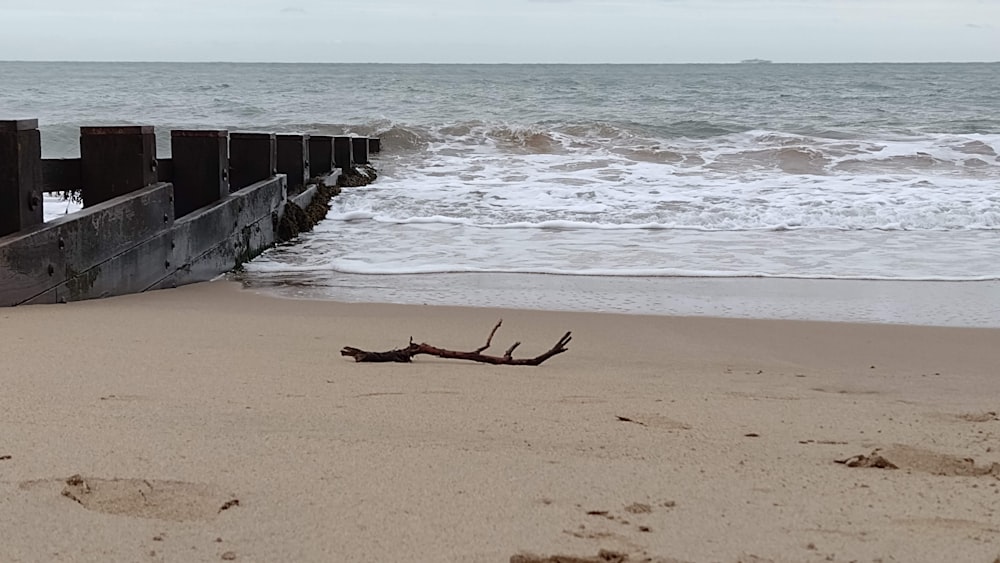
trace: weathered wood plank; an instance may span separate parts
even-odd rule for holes
[[[121,127],[81,127],[81,172],[84,206],[89,207],[136,190],[157,182],[157,167],[154,129],[150,126],[125,126]]]
[[[274,244],[274,218],[286,196],[286,179],[283,174],[234,192],[216,204],[196,211],[176,221],[174,228],[174,252],[172,260],[175,265],[174,270],[152,286],[156,289],[209,280],[223,273],[233,270]]]
[[[346,170],[353,166],[353,145],[352,138],[347,136],[336,136],[334,139],[334,165],[338,168]]]
[[[42,199],[41,148],[40,134],[37,128],[37,120],[0,121],[0,236],[23,230],[43,222]]]
[[[223,273],[231,271],[271,247],[275,242],[273,225],[271,219],[267,217],[239,229],[224,240],[218,242],[199,255],[192,258],[181,267],[149,289],[164,289],[213,279]]]
[[[297,193],[301,190],[310,176],[310,168],[308,158],[308,147],[309,135],[278,134],[277,139],[277,167],[278,173],[287,175],[288,192],[292,194]]]
[[[173,265],[170,261],[173,251],[173,230],[166,230],[159,233],[153,237],[137,244],[126,251],[77,274],[55,287],[56,298],[58,302],[64,302],[115,296],[142,292],[160,280],[166,272],[172,271]]]
[[[157,158],[157,181],[172,183],[174,176],[174,164],[172,158]]]
[[[277,147],[275,133],[252,133],[236,132],[230,134],[230,191],[236,191],[271,177],[277,173]]]
[[[173,185],[160,183],[113,199],[36,227],[0,239],[0,305],[8,306],[26,302],[62,284],[83,276],[97,279],[94,269],[173,226]],[[60,299],[66,293],[59,293]],[[129,283],[126,275],[124,283]]]
[[[329,173],[334,168],[333,147],[333,137],[324,135],[314,135],[309,137],[309,163],[310,175],[314,177]]]
[[[54,192],[74,190],[82,188],[81,167],[81,159],[77,158],[68,158],[66,159],[42,159],[42,173],[43,191],[48,192]]]
[[[351,137],[352,144],[353,162],[358,165],[369,164],[368,149],[369,146],[368,139],[364,137]]]
[[[82,164],[80,158],[42,158],[42,191],[48,193],[83,189],[83,182],[81,168]],[[172,158],[157,158],[156,163],[156,181],[161,182],[171,182],[174,178],[174,163]]]
[[[132,193],[118,197],[88,209],[58,219],[48,224],[56,228],[64,245],[63,252],[66,258],[67,277],[73,277],[74,272],[83,272],[124,252],[141,242],[172,226],[174,221],[173,206],[173,185],[164,183],[157,183]]]
[[[42,160],[42,181],[43,191],[48,193],[82,189],[83,185],[82,176],[82,162],[80,158],[68,158],[62,159],[51,158]],[[171,158],[157,159],[156,178],[158,182],[172,182],[173,176],[173,163]]]
[[[61,303],[58,299],[58,294],[57,289],[53,288],[22,303],[22,305],[31,305],[52,304]]]
[[[175,217],[180,217],[219,200],[229,194],[228,132],[224,130],[172,130],[171,135],[171,147],[172,151]]]
[[[65,257],[59,246],[59,232],[57,228],[41,225],[34,228],[16,233],[0,238],[0,306],[11,306],[19,304],[46,292],[65,280]]]

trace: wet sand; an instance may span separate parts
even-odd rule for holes
[[[732,318],[810,320],[865,323],[1000,328],[1000,281],[923,281],[767,278],[723,278],[582,276],[480,273],[417,275],[366,275],[325,272],[319,277],[314,271],[297,274],[283,271],[271,277],[258,272],[246,274],[246,283],[256,289],[290,298],[323,299],[344,302],[378,302],[456,306],[470,304],[488,307],[512,306],[523,309],[602,312],[670,316],[702,316]]]
[[[0,561],[507,561],[516,554],[594,556],[604,549],[637,561],[991,561],[1000,554],[1000,442],[1000,329],[625,315],[322,302],[269,298],[219,282],[108,300],[0,310],[0,539]],[[571,329],[570,350],[537,367],[492,366],[420,356],[411,364],[356,364],[338,354],[343,345],[382,351],[415,340],[464,351],[479,348],[498,318],[505,319],[491,350],[500,355],[515,339],[523,342],[516,355],[538,355]],[[876,451],[899,469],[854,467],[835,462]]]

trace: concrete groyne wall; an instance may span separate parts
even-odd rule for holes
[[[81,127],[79,159],[43,159],[37,120],[0,121],[0,306],[64,302],[147,291],[208,280],[235,269],[276,243],[291,212],[300,213],[317,199],[331,196],[328,186],[353,173],[356,165],[367,165],[370,153],[380,151],[380,140],[366,137],[320,136],[229,132],[222,130],[171,130],[171,159],[157,159],[152,126]],[[84,209],[49,222],[42,221],[44,192],[76,190],[82,195]]]

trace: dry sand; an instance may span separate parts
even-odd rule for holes
[[[629,556],[627,561],[993,561],[1000,553],[1000,481],[994,464],[1000,454],[1000,330],[586,314],[294,301],[260,296],[221,282],[101,301],[0,310],[0,561],[349,561],[506,562],[518,554],[596,556],[601,549]],[[412,364],[356,364],[338,354],[343,345],[379,350],[405,345],[409,337],[457,350],[478,348],[498,317],[505,319],[493,345],[500,353],[516,338],[522,355],[536,355],[572,329],[570,350],[538,367],[504,367],[420,357]],[[876,450],[900,469],[852,467],[834,462]]]

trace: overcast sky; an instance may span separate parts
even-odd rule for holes
[[[258,61],[319,62],[497,62],[644,63],[733,62],[749,58],[771,59],[777,62],[1000,61],[1000,0],[273,0],[0,0],[0,60]]]

